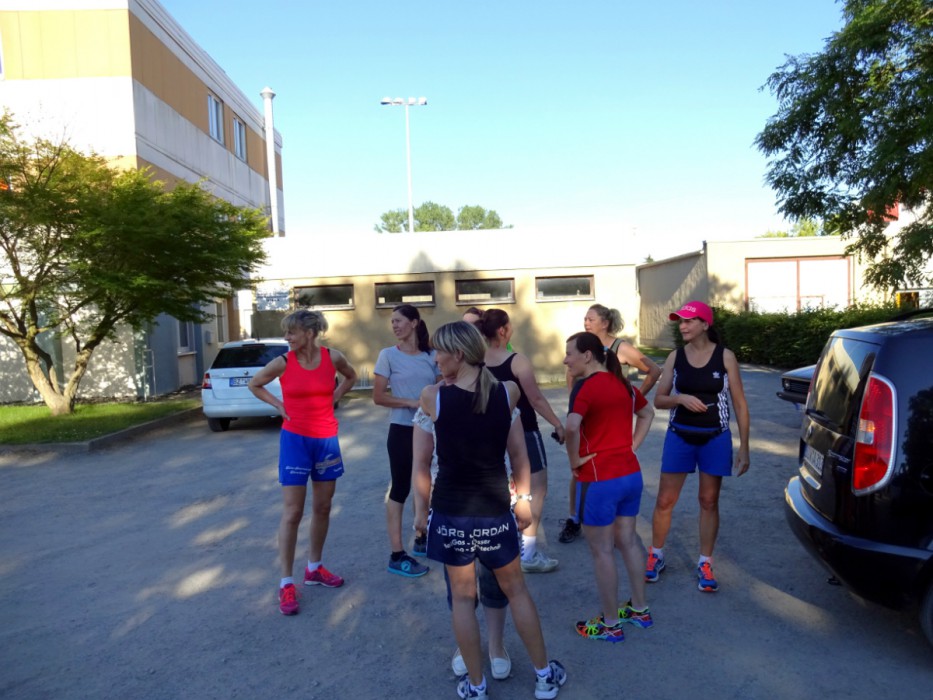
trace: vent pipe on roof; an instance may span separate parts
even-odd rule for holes
[[[269,189],[270,193],[270,214],[273,235],[282,235],[279,226],[279,209],[277,193],[278,189],[277,172],[275,156],[275,139],[272,101],[275,96],[274,91],[269,87],[265,87],[260,93],[264,102],[264,120]]]

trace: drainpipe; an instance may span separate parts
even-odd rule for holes
[[[272,100],[275,96],[274,90],[266,86],[260,93],[264,102],[264,119],[269,188],[270,192],[270,214],[272,225],[272,231],[274,235],[282,235],[279,229],[279,209],[277,193],[278,187],[275,157],[275,141]]]

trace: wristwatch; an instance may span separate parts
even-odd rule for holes
[[[516,496],[516,500],[524,500],[530,502],[533,500],[533,496],[530,494],[517,494]]]

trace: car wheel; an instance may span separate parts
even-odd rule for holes
[[[216,432],[222,432],[228,430],[231,420],[228,418],[208,418],[208,425],[211,431]]]
[[[930,644],[933,644],[933,580],[929,584],[921,606],[920,615],[920,620],[921,626]]]

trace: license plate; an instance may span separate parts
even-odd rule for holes
[[[816,476],[821,477],[823,472],[824,455],[817,451],[809,445],[806,445],[803,460],[804,465]]]
[[[248,377],[237,377],[233,378],[230,378],[230,387],[239,386],[244,386],[248,385],[250,378]]]

